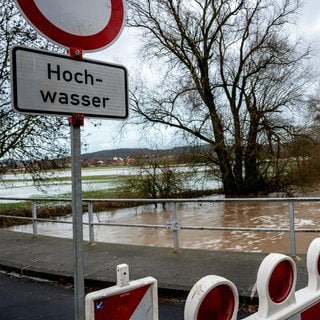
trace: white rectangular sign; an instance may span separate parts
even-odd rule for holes
[[[87,294],[85,300],[86,320],[118,319],[125,320],[159,320],[158,308],[157,280],[151,277],[146,277],[141,279],[130,281],[127,285],[120,287],[118,285],[110,287]]]
[[[57,54],[45,51],[21,47],[14,47],[12,51],[12,94],[13,108],[18,112],[29,114],[49,114],[69,116],[73,114],[82,114],[89,117],[112,118],[126,119],[128,115],[128,102],[127,71],[123,66],[85,59],[81,60],[73,59],[67,56]]]

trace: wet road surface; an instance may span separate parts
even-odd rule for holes
[[[73,289],[71,285],[63,285],[43,280],[33,279],[0,273],[0,320],[34,320],[38,319],[49,320],[69,320],[74,318],[74,312]],[[170,299],[163,299],[159,304],[159,320],[183,320],[184,303],[170,303]],[[248,315],[243,312],[239,312],[238,319],[242,319]]]

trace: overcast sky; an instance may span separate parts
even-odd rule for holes
[[[119,135],[119,128],[122,124],[122,121],[101,120],[101,125],[98,129],[93,126],[91,122],[87,118],[82,136],[90,135],[86,140],[88,147],[82,152],[89,152],[107,149],[145,147],[169,147],[174,144],[174,140],[170,134],[163,136],[157,141],[152,133],[146,137],[141,137],[141,133],[139,127],[128,127],[126,131],[123,135]],[[137,55],[138,41],[129,29],[125,28],[117,41],[110,47],[100,52],[85,55],[86,58],[94,59],[116,63],[124,65],[130,74],[130,71],[136,68],[135,56]],[[303,37],[312,42],[315,50],[315,54],[320,58],[320,0],[305,0],[305,5],[298,26],[298,31]],[[319,55],[316,49],[319,48]]]

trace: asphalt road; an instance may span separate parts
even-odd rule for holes
[[[36,320],[40,319],[51,320],[70,320],[74,319],[74,312],[73,289],[71,285],[63,285],[53,282],[32,279],[15,275],[0,273],[0,320]],[[184,303],[177,303],[173,304],[168,302],[159,302],[159,320],[183,320]],[[246,315],[242,313],[238,315],[238,319],[243,319]]]

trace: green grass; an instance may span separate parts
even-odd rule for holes
[[[30,208],[31,206],[31,201],[20,201],[22,202],[6,203],[0,203],[0,214],[5,214],[8,212],[17,211],[17,212],[22,209]]]
[[[113,175],[105,174],[107,175],[102,175],[92,174],[94,175],[90,175],[82,176],[82,181],[88,181],[92,180],[99,181],[114,181],[118,182],[120,178],[121,181],[122,180],[126,177],[124,176]],[[72,177],[70,172],[70,176],[63,177],[55,176],[54,173],[51,175],[44,178],[44,181],[48,183],[52,182],[67,181],[71,181]],[[27,182],[34,181],[30,178],[14,179],[7,178],[2,182],[7,183],[23,182]],[[92,168],[92,172],[93,170],[95,174],[100,169]],[[11,176],[14,176],[13,172],[12,173],[7,175]],[[86,169],[86,173],[87,172],[91,170],[91,167],[90,169]],[[60,172],[63,170],[58,171],[57,169],[56,173]],[[109,169],[112,170],[114,169]]]
[[[99,212],[112,209],[136,206],[136,203],[120,203],[116,201],[118,198],[134,198],[133,194],[128,195],[124,190],[122,186],[119,186],[111,189],[101,190],[95,190],[84,192],[82,194],[83,199],[116,199],[115,201],[103,202],[93,202],[93,208],[94,212]],[[4,228],[16,225],[27,224],[32,221],[25,219],[19,219],[10,218],[16,216],[32,218],[32,201],[20,201],[22,202],[8,203],[0,203],[0,215],[5,215],[11,217],[0,218],[0,227]],[[62,201],[57,201],[41,200],[41,196],[37,202],[37,217],[40,218],[51,219],[72,214],[71,193],[67,193],[65,194],[61,194],[54,197],[49,197],[52,199],[67,199],[71,200],[66,202]],[[83,208],[83,212],[87,211],[87,205],[84,201]]]
[[[122,195],[127,196],[122,186],[112,188],[97,190],[83,191],[82,194],[82,198],[85,199],[111,199],[122,198]],[[71,199],[72,195],[71,193],[67,193],[56,196],[56,198],[62,198]]]

